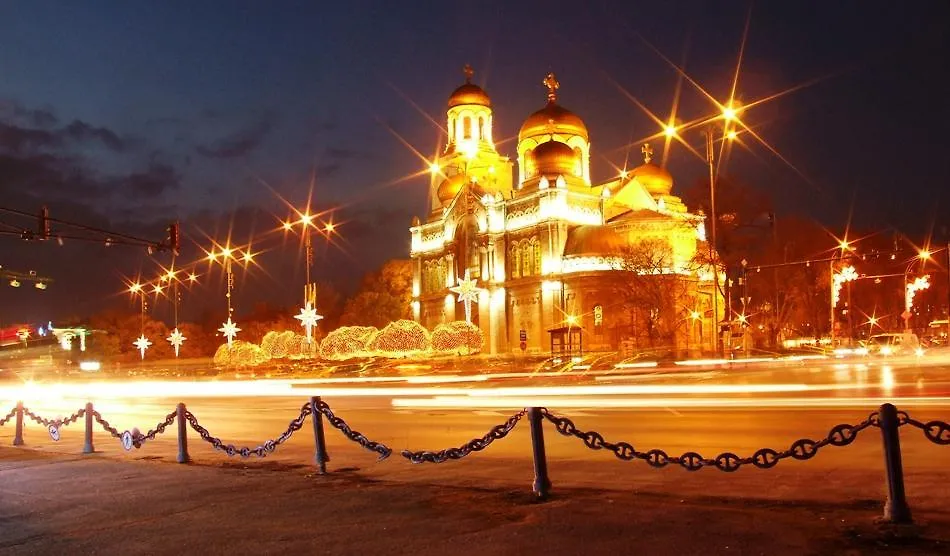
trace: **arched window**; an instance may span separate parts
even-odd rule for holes
[[[484,127],[485,123],[485,120],[483,116],[478,117],[478,140],[486,140]]]
[[[537,274],[541,274],[541,246],[539,241],[535,238],[532,242],[534,259],[535,273]]]
[[[448,138],[449,142],[455,142],[455,116],[449,118],[448,127],[448,133],[449,137]]]
[[[509,267],[511,270],[511,278],[515,279],[521,277],[521,252],[519,242],[513,242],[509,251],[510,255]]]
[[[522,264],[522,276],[531,276],[535,274],[533,266],[534,260],[531,242],[527,241],[521,242],[522,250],[521,260]]]
[[[525,153],[524,157],[525,163],[524,174],[524,178],[528,178],[532,177],[535,173],[535,164],[534,153],[533,149],[528,149]]]
[[[578,147],[574,147],[575,159],[575,166],[574,171],[575,175],[579,177],[583,177],[583,158],[581,149]]]
[[[471,139],[472,135],[472,120],[470,116],[465,116],[463,119],[463,139]]]

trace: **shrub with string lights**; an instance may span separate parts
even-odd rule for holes
[[[436,326],[431,337],[431,344],[434,351],[464,354],[477,353],[481,348],[483,340],[483,333],[479,327],[466,321],[454,321]]]
[[[369,349],[373,354],[388,357],[404,357],[427,351],[431,345],[431,341],[429,333],[422,325],[414,321],[404,319],[392,322],[378,332],[369,344]]]
[[[378,328],[361,326],[344,326],[329,333],[323,340],[320,346],[320,354],[324,359],[335,360],[342,360],[351,358],[368,356],[368,344],[378,332]]]
[[[230,346],[223,344],[218,348],[214,356],[213,361],[216,366],[242,367],[255,366],[267,361],[269,358],[258,345],[241,340],[234,340]]]

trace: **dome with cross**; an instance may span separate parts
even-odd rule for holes
[[[669,195],[672,189],[673,183],[673,179],[670,173],[663,168],[652,163],[653,150],[649,143],[645,143],[641,149],[641,152],[644,156],[644,164],[637,167],[627,173],[628,179],[635,179],[652,196],[656,197]]]

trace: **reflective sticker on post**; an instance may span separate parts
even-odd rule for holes
[[[60,435],[59,428],[54,424],[50,424],[48,427],[48,431],[50,436],[53,441],[58,442],[60,439]]]
[[[123,447],[126,451],[130,451],[133,446],[133,434],[129,431],[124,431],[121,436],[121,442]]]

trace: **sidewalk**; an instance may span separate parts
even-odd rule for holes
[[[715,497],[558,487],[549,502],[536,503],[523,483],[504,485],[504,476],[481,487],[409,482],[376,477],[354,469],[336,469],[326,476],[314,475],[312,465],[263,460],[222,460],[182,466],[158,455],[122,460],[100,454],[76,456],[0,446],[0,554],[204,554],[246,553],[267,554],[430,554],[442,552],[481,554],[921,554],[950,554],[950,524],[945,513],[914,512],[921,525],[917,538],[897,538],[872,523],[881,513],[879,502],[787,503]]]

